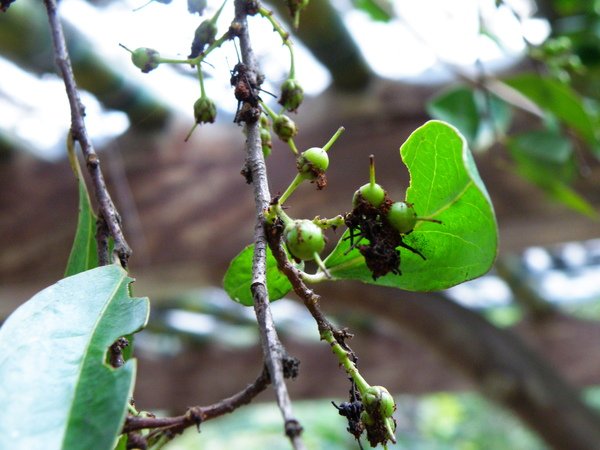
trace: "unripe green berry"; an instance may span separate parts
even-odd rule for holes
[[[295,257],[301,260],[314,260],[315,254],[319,254],[323,249],[325,245],[325,238],[322,229],[309,220],[304,219],[300,220],[295,220],[284,228],[284,235],[288,250]]]
[[[159,52],[155,50],[150,48],[146,48],[142,47],[135,50],[131,53],[131,59],[135,66],[141,69],[143,73],[147,73],[155,69],[159,66],[160,62],[160,56]]]
[[[387,214],[387,220],[399,233],[404,234],[410,233],[415,227],[417,220],[417,216],[412,204],[400,201],[392,204]]]
[[[281,87],[281,96],[278,102],[288,111],[296,111],[302,102],[304,95],[303,89],[296,79],[289,78],[284,81]]]
[[[212,100],[207,97],[200,97],[194,104],[194,115],[196,123],[214,123],[216,116],[216,105]]]
[[[367,183],[359,188],[354,194],[353,199],[353,206],[357,206],[359,201],[359,193],[364,200],[374,207],[377,208],[382,204],[385,198],[385,191],[379,184],[375,184]]]
[[[272,146],[271,134],[269,130],[266,128],[261,127],[260,130],[261,143],[263,154],[265,158],[269,156],[271,154]]]
[[[274,119],[273,128],[275,133],[282,141],[287,142],[296,135],[298,131],[296,126],[294,122],[288,116],[284,115],[279,115]]]
[[[261,114],[260,118],[260,122],[259,124],[261,128],[268,128],[270,127],[270,123],[269,119],[265,114]]]
[[[203,52],[205,48],[214,42],[217,32],[217,27],[213,20],[206,19],[200,24],[195,31],[194,38],[191,47],[191,52],[188,58],[195,58]]]
[[[291,16],[295,16],[308,6],[309,2],[309,0],[287,0],[288,9],[289,9]]]
[[[382,418],[387,418],[392,417],[396,407],[395,404],[394,399],[386,388],[382,386],[370,386],[363,397],[363,401],[366,412],[373,411],[374,408],[378,408]]]
[[[319,147],[313,147],[301,153],[297,160],[297,167],[300,174],[308,179],[315,179],[319,174],[324,172],[328,168],[329,162],[329,158],[326,151]]]

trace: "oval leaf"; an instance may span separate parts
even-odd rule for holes
[[[423,221],[418,222],[413,232],[404,237],[404,242],[424,254],[426,261],[406,249],[400,249],[402,275],[389,274],[374,280],[359,251],[355,249],[350,250],[347,230],[330,256],[325,260],[325,264],[334,279],[356,279],[368,283],[395,287],[412,291],[428,291],[445,289],[484,274],[491,268],[497,252],[497,226],[491,202],[464,139],[456,129],[443,122],[431,121],[415,131],[400,149],[401,156],[410,173],[411,181],[405,200],[413,205],[419,217],[441,220],[442,224]]]
[[[97,268],[62,280],[38,293],[14,312],[0,329],[0,425],[0,448],[16,450],[45,449],[113,449],[124,421],[128,400],[132,393],[137,363],[131,359],[117,370],[105,364],[108,347],[121,336],[137,331],[146,324],[149,310],[147,298],[129,298],[129,285],[132,280],[121,267],[112,265]]]
[[[254,251],[254,243],[243,249],[232,261],[224,277],[223,282],[224,289],[233,300],[246,306],[253,306],[253,300],[251,291],[252,277],[252,263]],[[277,263],[269,247],[267,248],[266,267],[267,288],[270,301],[275,301],[285,296],[292,288],[288,279],[278,270]]]

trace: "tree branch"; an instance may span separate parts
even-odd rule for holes
[[[159,429],[163,432],[168,432],[171,434],[179,434],[186,428],[194,425],[199,427],[201,423],[216,418],[225,414],[230,413],[238,408],[251,402],[253,398],[266,389],[270,382],[269,375],[265,368],[255,381],[239,392],[230,397],[208,406],[198,406],[190,407],[186,413],[180,416],[163,418],[130,416],[127,417],[122,432],[127,433],[134,431],[145,429]]]
[[[93,185],[95,197],[98,203],[99,214],[104,220],[109,231],[115,242],[115,250],[123,267],[127,268],[128,260],[132,252],[124,237],[121,227],[119,215],[108,192],[100,166],[100,162],[86,129],[84,121],[84,107],[81,102],[74,76],[71,63],[66,44],[63,29],[58,16],[56,0],[43,0],[47,10],[56,62],[64,82],[71,112],[71,132],[74,140],[79,141]],[[99,258],[106,253],[106,249],[98,248]]]
[[[282,245],[282,227],[276,225],[269,228],[267,235],[268,243],[282,273],[284,273],[290,282],[294,291],[300,298],[317,323],[320,336],[323,339],[326,333],[331,333],[335,339],[337,343],[341,345],[348,354],[352,361],[357,362],[357,357],[345,341],[353,336],[345,329],[339,329],[328,320],[321,310],[319,304],[320,296],[310,289],[303,280],[299,271],[289,260]]]
[[[246,147],[247,157],[245,170],[253,185],[256,211],[256,221],[254,239],[254,252],[251,289],[253,295],[255,312],[259,326],[262,350],[265,360],[276,395],[278,404],[285,422],[285,432],[295,449],[305,449],[304,445],[300,437],[302,428],[298,420],[294,417],[291,402],[284,379],[284,370],[282,362],[285,352],[276,332],[270,308],[266,280],[266,241],[264,229],[264,211],[270,202],[270,197],[258,123],[247,121],[245,125],[246,133]],[[247,7],[249,3],[243,0],[235,0],[235,27],[232,23],[231,29],[235,29],[240,43],[242,61],[251,73],[258,75],[258,67],[253,52],[247,26]]]

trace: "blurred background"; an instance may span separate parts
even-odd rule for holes
[[[580,0],[494,1],[312,0],[293,35],[298,77],[307,99],[293,117],[300,130],[295,143],[302,149],[323,144],[341,124],[347,129],[332,151],[327,189],[319,193],[304,185],[289,203],[296,217],[331,216],[350,209],[352,194],[368,177],[368,154],[375,154],[378,180],[394,198],[402,198],[409,179],[397,151],[409,134],[431,117],[453,123],[467,138],[495,206],[500,232],[500,250],[495,268],[485,277],[440,293],[408,293],[350,282],[318,287],[325,312],[356,335],[350,344],[359,356],[359,366],[370,381],[388,387],[398,398],[398,449],[588,449],[599,448],[600,362],[600,168],[599,102],[600,98],[600,2]],[[135,341],[139,367],[135,398],[139,409],[179,414],[192,404],[208,404],[238,391],[261,370],[261,357],[253,311],[231,301],[219,286],[230,260],[251,241],[254,221],[253,194],[239,173],[244,161],[242,129],[232,122],[237,106],[229,81],[238,56],[231,41],[209,56],[204,67],[207,94],[219,105],[216,124],[198,126],[188,143],[183,141],[194,122],[192,106],[201,93],[193,68],[166,64],[145,75],[130,62],[130,54],[120,46],[156,48],[165,57],[186,59],[196,27],[219,8],[221,2],[209,1],[203,18],[188,12],[185,0],[160,1],[63,0],[60,6],[75,71],[86,109],[86,119],[134,255],[130,261],[136,294],[152,298],[151,322]],[[62,278],[77,221],[77,185],[66,158],[65,140],[71,118],[62,82],[56,74],[44,9],[39,2],[16,0],[0,18],[0,320],[42,288]],[[288,352],[301,360],[300,376],[289,385],[310,449],[358,448],[330,402],[347,398],[348,382],[327,347],[319,342],[315,324],[299,302],[292,298],[273,303],[274,316]],[[169,448],[288,448],[271,395],[266,393],[250,406],[175,440]],[[288,53],[268,22],[256,16],[249,21],[255,50],[266,78],[263,99],[275,109],[276,96],[289,68]],[[275,141],[267,161],[272,195],[282,192],[295,174],[294,157],[283,143]],[[284,1],[264,2],[291,29]],[[234,6],[230,0],[219,18],[219,34],[227,30]]]

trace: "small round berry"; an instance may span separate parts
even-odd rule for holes
[[[202,22],[196,29],[194,34],[194,38],[192,42],[190,55],[188,55],[188,58],[194,58],[198,56],[210,45],[214,42],[217,32],[217,27],[213,21],[207,19]]]
[[[417,221],[417,216],[412,204],[400,201],[392,204],[387,214],[387,220],[400,234],[408,234],[413,230]]]
[[[319,147],[313,147],[301,153],[297,160],[297,167],[300,174],[308,179],[313,179],[317,178],[319,174],[324,172],[328,168],[329,162],[329,158],[326,151]]]
[[[375,184],[367,183],[359,188],[354,194],[353,199],[353,206],[357,206],[359,202],[359,195],[371,205],[377,209],[383,202],[385,198],[385,191],[379,184]]]
[[[260,130],[261,145],[262,147],[263,155],[266,159],[271,153],[272,149],[272,143],[270,131],[266,128],[261,127]]]
[[[282,141],[287,142],[296,135],[298,131],[296,126],[293,120],[291,120],[288,116],[284,115],[279,115],[274,121],[273,125],[273,129],[275,133]]]
[[[296,111],[302,102],[304,97],[304,93],[303,89],[296,79],[291,78],[287,78],[284,82],[281,87],[281,96],[278,102],[289,112]]]
[[[394,399],[386,388],[382,386],[370,386],[363,397],[363,401],[366,411],[371,411],[375,408],[377,408],[383,418],[393,417],[392,416],[396,408]]]
[[[135,50],[131,53],[131,59],[135,66],[141,69],[143,73],[147,73],[155,69],[159,66],[160,62],[160,56],[159,52],[153,49],[149,48],[142,47]]]
[[[263,128],[269,128],[271,124],[269,118],[265,114],[261,114],[260,119],[260,127]]]
[[[214,123],[216,116],[216,105],[212,100],[207,97],[200,97],[194,104],[194,115],[196,123]]]
[[[287,226],[284,231],[284,236],[288,249],[293,256],[301,260],[313,260],[323,249],[325,245],[325,238],[322,229],[309,220],[303,219],[294,221]]]

